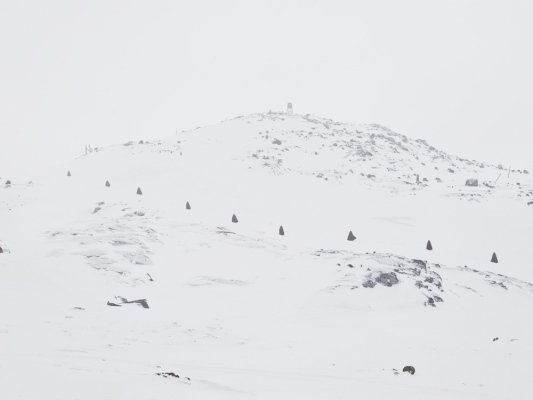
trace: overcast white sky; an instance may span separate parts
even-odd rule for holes
[[[191,128],[248,113],[284,108],[292,100],[296,112],[316,114],[347,122],[377,122],[412,137],[423,138],[441,149],[471,158],[533,169],[533,0],[442,0],[338,1],[332,0],[204,1],[108,0],[50,1],[0,0],[0,175],[47,163],[67,160],[82,152],[84,144],[101,145],[170,136],[177,129]]]

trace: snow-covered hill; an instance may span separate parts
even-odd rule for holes
[[[533,180],[527,170],[506,170],[491,164],[461,159],[377,125],[351,125],[311,116],[269,112],[241,117],[153,142],[134,142],[101,148],[53,170],[36,173],[31,183],[3,175],[0,191],[0,316],[0,392],[8,398],[109,399],[213,398],[275,398],[524,399],[532,396],[533,325],[526,316],[533,303],[532,235],[533,229]],[[416,367],[415,376],[400,372],[406,364]],[[467,179],[478,179],[478,187],[464,186]],[[500,263],[490,263],[494,251]],[[351,230],[356,240],[346,240]],[[425,250],[429,239],[434,250]]]

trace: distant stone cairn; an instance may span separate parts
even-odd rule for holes
[[[287,105],[287,114],[292,115],[293,113],[293,106],[291,102],[290,101]]]

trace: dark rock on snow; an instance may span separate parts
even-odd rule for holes
[[[368,288],[374,288],[376,284],[373,280],[369,280],[365,281],[362,285],[363,287]]]
[[[238,223],[238,220],[235,214],[233,214],[232,219],[232,223]]]
[[[430,250],[429,251],[433,250],[432,244],[430,240],[428,240],[426,246],[426,250]]]
[[[160,372],[155,374],[158,376],[160,376],[165,378],[169,378],[184,379],[188,381],[190,381],[190,378],[188,377],[184,377],[180,378],[180,377],[177,373],[171,372]]]
[[[354,241],[356,238],[353,233],[354,232],[350,231],[347,238],[348,241]]]
[[[412,366],[405,366],[402,371],[402,372],[406,372],[411,374],[412,375],[416,374],[415,373],[415,368]]]
[[[106,305],[111,306],[119,307],[123,304],[137,304],[141,306],[146,309],[149,309],[149,307],[146,299],[142,299],[129,301],[125,298],[119,296],[115,297],[119,300],[120,300],[120,304],[108,301]]]
[[[478,185],[478,179],[472,178],[466,180],[465,186],[473,187],[477,187]]]
[[[395,272],[385,273],[381,272],[375,279],[376,282],[388,287],[390,287],[394,285],[399,283],[399,281],[397,277]]]
[[[491,259],[492,264],[493,263],[498,263],[498,259],[495,252],[494,251]]]

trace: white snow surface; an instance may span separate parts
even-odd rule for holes
[[[314,116],[265,113],[235,118],[216,125],[183,132],[157,142],[135,142],[106,147],[52,170],[38,171],[31,178],[0,176],[0,398],[5,399],[420,399],[533,399],[533,283],[533,204],[533,180],[528,172],[455,157],[377,125],[349,125]],[[465,187],[466,179],[478,178],[479,187]],[[414,376],[401,371],[407,364],[416,367]],[[148,308],[124,301],[146,299]],[[433,251],[426,251],[426,240],[432,241]],[[358,239],[347,241],[350,229]],[[490,263],[494,251],[500,263]],[[282,224],[286,235],[277,235]],[[230,222],[234,213],[240,222]]]

